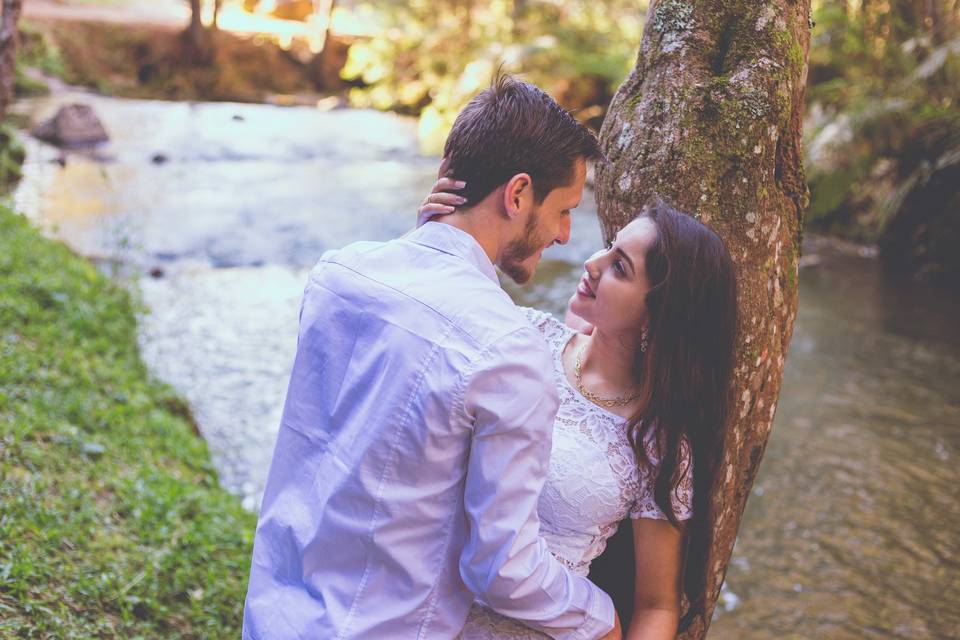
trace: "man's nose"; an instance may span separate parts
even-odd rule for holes
[[[556,242],[563,245],[569,242],[571,234],[571,216],[568,215],[563,217]]]

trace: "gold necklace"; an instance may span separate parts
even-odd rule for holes
[[[623,396],[616,398],[603,398],[591,392],[583,386],[581,374],[582,360],[582,356],[586,348],[585,344],[578,352],[576,357],[575,372],[575,377],[579,392],[587,399],[592,402],[604,407],[615,407],[628,405],[639,397],[640,393],[630,396]]]

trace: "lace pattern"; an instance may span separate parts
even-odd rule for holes
[[[563,368],[562,353],[575,332],[549,314],[534,309],[522,308],[528,320],[540,330],[554,354],[554,378],[559,392],[560,404],[555,424],[548,476],[538,504],[542,535],[554,556],[576,575],[587,575],[591,561],[602,553],[609,538],[625,517],[667,519],[656,503],[653,492],[653,475],[651,471],[640,471],[626,432],[627,421],[587,400],[570,385]],[[498,638],[541,640],[547,636],[475,603],[468,614],[467,623],[460,637],[464,640],[490,640]],[[692,478],[691,461],[688,454],[684,462],[685,476],[673,497],[673,509],[681,521],[692,517]],[[648,458],[656,466],[659,461],[652,437],[644,440]]]

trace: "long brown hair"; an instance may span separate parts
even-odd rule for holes
[[[633,373],[641,383],[641,408],[629,422],[628,433],[639,463],[655,476],[654,495],[656,503],[674,526],[680,526],[673,508],[672,497],[689,470],[683,462],[687,446],[693,462],[693,515],[685,527],[685,547],[682,589],[688,607],[680,622],[680,633],[705,611],[707,556],[712,543],[712,532],[708,525],[709,499],[718,480],[723,452],[724,428],[729,410],[729,384],[732,373],[737,316],[737,288],[733,262],[723,242],[715,232],[691,216],[676,210],[659,198],[652,199],[639,214],[652,220],[657,228],[657,236],[645,255],[646,272],[651,288],[644,298],[649,317],[646,351],[638,351]],[[643,443],[651,436],[660,462],[654,467]]]

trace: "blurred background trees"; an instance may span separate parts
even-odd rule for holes
[[[22,9],[22,0],[3,0],[0,18],[0,119],[4,118],[8,106],[14,98],[15,69],[18,39],[18,23]]]
[[[811,192],[806,228],[859,242],[880,245],[882,258],[891,271],[941,283],[957,291],[960,272],[960,255],[951,249],[960,239],[960,109],[960,2],[956,0],[814,0],[805,137],[805,152]],[[542,86],[581,118],[598,129],[614,92],[633,65],[649,3],[614,0],[556,2],[551,0],[500,0],[482,3],[471,0],[412,1],[378,3],[385,28],[381,36],[354,42],[342,75],[364,86],[350,90],[351,103],[418,115],[424,150],[438,152],[455,115],[469,97],[483,87],[498,64]]]
[[[807,216],[809,228],[860,241],[880,244],[882,259],[893,272],[910,274],[938,282],[957,290],[956,276],[960,273],[960,263],[953,248],[960,239],[960,114],[960,4],[955,0],[822,0],[816,3],[816,25],[811,46],[806,147],[811,200]]]
[[[426,151],[438,151],[456,113],[472,95],[484,87],[499,64],[546,89],[569,109],[598,129],[613,93],[631,69],[636,56],[648,3],[619,0],[552,2],[537,0],[497,0],[490,2],[455,0],[397,2],[393,0],[380,4],[388,25],[384,36],[355,42],[342,75],[361,80],[367,87],[351,90],[351,103],[414,114],[421,118],[421,137]]]
[[[437,154],[457,112],[501,66],[545,88],[577,116],[598,130],[613,95],[633,65],[650,4],[649,0],[490,0],[158,0],[150,5],[151,22],[167,4],[181,12],[172,19],[183,36],[177,46],[162,34],[122,27],[102,34],[90,25],[49,26],[44,37],[28,36],[25,55],[47,68],[62,66],[65,79],[124,96],[314,104],[317,93],[337,96],[330,104],[391,110],[418,118],[422,151]],[[957,187],[960,182],[960,0],[814,0],[804,145],[811,194],[805,228],[880,247],[889,271],[945,284],[956,292],[960,286],[960,253],[951,250],[960,238]],[[109,10],[117,16],[123,7],[144,7],[143,0],[111,0]],[[37,53],[37,45],[46,43],[63,52],[61,61]],[[97,3],[60,0],[52,4],[93,6]],[[52,2],[37,0],[34,11]]]

